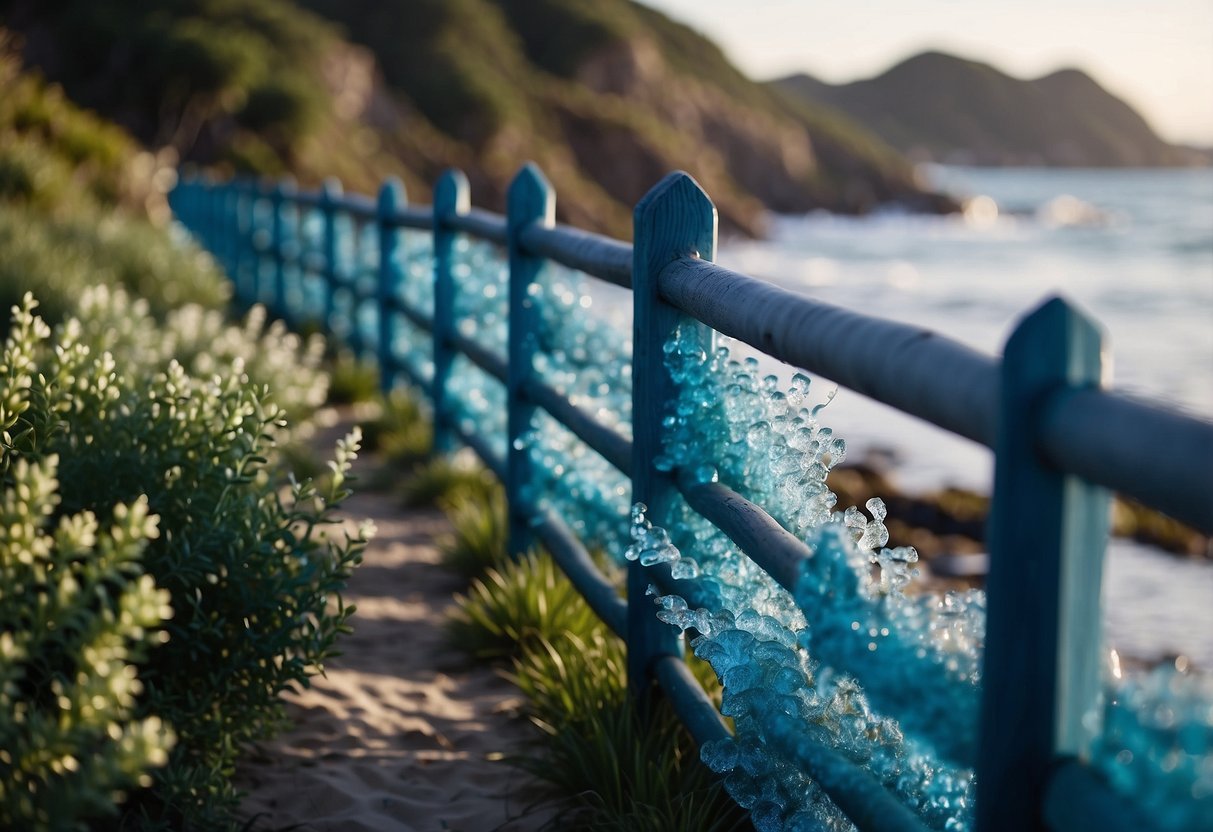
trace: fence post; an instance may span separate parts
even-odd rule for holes
[[[248,294],[244,301],[245,306],[250,307],[263,301],[265,260],[273,256],[267,250],[265,241],[266,233],[261,217],[264,213],[265,203],[267,196],[266,187],[263,181],[258,179],[251,184],[250,217],[250,245],[253,263]]]
[[[247,182],[242,179],[233,180],[232,215],[233,259],[233,268],[231,276],[232,296],[236,306],[239,306],[243,278],[241,274],[244,268],[246,253],[245,195],[247,188]]]
[[[681,171],[667,175],[635,206],[634,214],[633,273],[633,436],[632,483],[633,503],[645,503],[651,523],[669,528],[671,503],[675,487],[670,474],[656,469],[653,461],[662,451],[661,425],[664,417],[671,411],[677,392],[664,361],[664,347],[679,323],[700,327],[660,298],[657,278],[665,266],[681,257],[694,256],[710,261],[714,259],[718,215],[712,201],[691,176]],[[629,620],[627,636],[629,686],[635,695],[647,695],[652,661],[663,655],[683,656],[682,638],[669,626],[657,620],[651,599],[645,594],[650,580],[639,562],[628,564],[627,591]]]
[[[987,632],[984,656],[977,783],[976,828],[981,832],[1046,829],[1041,810],[1049,773],[1058,756],[1084,754],[1093,727],[1082,720],[1095,705],[1100,682],[1100,588],[1109,521],[1108,491],[1053,468],[1040,457],[1036,437],[1050,407],[1070,389],[1103,386],[1102,334],[1092,321],[1062,299],[1052,299],[1027,316],[1009,337],[1002,363],[1002,392],[989,537],[991,564],[987,585]]]
[[[215,190],[216,186],[213,177],[209,174],[204,181],[203,206],[203,215],[204,221],[202,225],[204,231],[203,238],[205,247],[213,256],[215,249],[216,229]],[[219,258],[215,258],[217,263]]]
[[[255,302],[261,259],[258,217],[259,203],[261,195],[259,182],[253,178],[245,182],[244,189],[245,211],[245,275],[237,291],[238,308],[243,313]]]
[[[234,280],[240,265],[240,183],[231,178],[223,184],[223,246],[224,266],[227,270],[229,280]]]
[[[338,281],[338,245],[336,227],[336,205],[343,192],[341,181],[333,177],[328,177],[322,182],[319,205],[322,215],[322,240],[324,265],[322,275],[324,282],[324,291],[321,327],[327,333],[332,332],[336,292]]]
[[[534,222],[551,227],[555,220],[555,192],[537,165],[529,162],[522,166],[511,182],[507,199],[507,219],[509,266],[508,314],[507,433],[507,476],[506,489],[509,515],[508,550],[513,557],[523,554],[531,544],[529,507],[525,494],[533,481],[529,451],[523,436],[530,431],[535,409],[524,394],[524,386],[534,374],[534,359],[539,335],[540,311],[530,290],[542,274],[546,259],[525,253],[520,240],[520,233]]]
[[[454,297],[456,289],[452,272],[457,232],[444,222],[450,217],[468,212],[470,205],[470,190],[466,176],[459,169],[447,169],[435,185],[433,204],[434,288],[432,342],[433,374],[432,379],[432,396],[434,431],[434,451],[441,453],[452,451],[454,444],[451,429],[451,415],[447,394],[447,389],[454,352],[449,340],[454,331],[455,323]]]
[[[398,209],[408,203],[403,184],[399,179],[393,177],[384,182],[379,191],[377,207],[377,234],[379,245],[378,276],[378,317],[379,331],[377,349],[380,389],[385,395],[392,389],[396,371],[396,364],[394,351],[396,312],[399,295],[401,273],[395,261],[399,240],[399,234],[395,219]]]
[[[285,243],[285,234],[283,211],[289,197],[294,191],[294,182],[288,179],[283,179],[273,187],[271,198],[272,213],[271,222],[271,242],[274,267],[273,298],[271,308],[276,316],[285,320],[289,318],[287,302]]]

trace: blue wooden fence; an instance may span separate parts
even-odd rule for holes
[[[657,470],[661,420],[676,392],[663,362],[663,347],[676,326],[697,323],[989,447],[996,453],[977,779],[976,828],[982,832],[1042,829],[1137,829],[1149,827],[1082,759],[1093,728],[1083,722],[1099,686],[1100,588],[1111,489],[1133,497],[1207,533],[1213,533],[1213,425],[1105,391],[1102,338],[1098,326],[1062,299],[1051,299],[1021,320],[999,361],[938,334],[836,308],[715,265],[716,208],[686,173],[669,174],[636,206],[633,245],[554,223],[554,192],[538,168],[527,164],[510,187],[507,217],[472,208],[464,174],[450,170],[437,182],[433,207],[409,206],[399,183],[385,183],[377,201],[343,192],[329,181],[319,192],[299,192],[289,183],[183,181],[171,197],[176,214],[236,277],[239,300],[263,302],[289,322],[297,310],[287,289],[286,270],[301,259],[283,225],[314,209],[323,215],[324,324],[338,327],[337,294],[346,292],[349,317],[373,298],[380,328],[373,345],[351,320],[341,327],[360,354],[375,351],[385,385],[410,368],[392,348],[397,315],[432,334],[433,374],[410,379],[433,403],[437,447],[449,450],[456,438],[471,447],[508,488],[511,551],[521,551],[537,536],[607,624],[627,642],[632,686],[642,694],[655,678],[699,743],[728,736],[725,722],[686,668],[681,640],[656,619],[645,589],[653,580],[696,605],[696,582],[671,577],[669,567],[630,565],[625,603],[562,518],[521,500],[532,464],[520,440],[541,407],[632,480],[633,500],[647,503],[655,525],[664,525],[671,496],[678,492],[786,589],[792,590],[809,550],[762,509],[727,487]],[[535,309],[527,301],[529,289],[549,260],[633,291],[633,413],[638,415],[630,441],[545,383],[532,368]],[[498,355],[457,331],[454,313],[453,245],[459,233],[505,246],[509,257],[508,355]],[[800,742],[788,750],[861,830],[921,830],[923,825],[870,775],[827,747]],[[508,388],[508,432],[505,458],[452,417],[447,391],[453,358],[460,353]],[[404,302],[394,254],[400,228],[433,233],[433,315]],[[373,225],[379,248],[377,285],[369,288],[337,270],[338,223],[343,220]],[[245,267],[269,258],[269,286],[264,271]]]

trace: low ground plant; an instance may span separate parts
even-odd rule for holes
[[[563,634],[569,633],[587,637],[601,625],[595,614],[548,554],[532,553],[487,570],[472,582],[466,594],[458,597],[458,610],[448,627],[454,644],[468,654],[481,658],[503,658],[518,655],[530,646],[552,641]]]
[[[359,359],[347,350],[339,350],[329,361],[330,386],[328,398],[329,404],[354,404],[374,401],[379,393],[379,376],[377,366],[374,362]]]
[[[570,635],[528,646],[514,664],[512,678],[528,699],[532,719],[543,734],[531,750],[516,760],[524,768],[575,799],[557,823],[564,828],[651,832],[675,830],[711,832],[752,829],[747,816],[723,791],[713,775],[700,763],[697,749],[667,702],[657,697],[646,711],[639,709],[626,690],[626,658],[621,640],[599,629],[587,638]]]
[[[151,726],[156,718],[176,736],[164,768],[130,770],[125,785],[151,784],[130,793],[115,829],[222,829],[230,825],[237,796],[229,782],[236,757],[247,743],[267,736],[285,720],[280,694],[321,670],[352,610],[341,603],[340,591],[365,545],[366,531],[337,527],[333,512],[348,493],[346,475],[357,450],[357,437],[340,442],[325,489],[272,477],[266,464],[284,424],[284,411],[268,387],[253,382],[252,375],[305,377],[309,361],[298,342],[271,330],[238,347],[243,331],[223,329],[207,350],[198,331],[160,329],[144,305],[101,287],[80,298],[81,318],[69,318],[53,333],[35,317],[32,300],[16,311],[0,371],[0,456],[6,489],[18,489],[16,473],[58,468],[58,496],[43,508],[45,526],[72,529],[78,518],[113,518],[115,531],[138,507],[146,521],[138,558],[128,557],[82,612],[81,629],[104,625],[106,610],[123,599],[123,581],[134,582],[144,599],[167,597],[173,614],[158,629],[147,613],[118,615],[119,628],[109,643],[114,650],[131,639],[117,679],[133,679],[121,718],[133,726]],[[113,554],[85,521],[84,532],[55,534],[55,543],[89,570]],[[167,737],[131,760],[152,763],[169,747]],[[38,545],[17,543],[17,562],[37,557]],[[18,688],[17,698],[31,708],[38,704],[38,690]],[[206,331],[208,318],[200,312],[182,322]],[[88,746],[63,752],[80,760],[99,749]],[[312,393],[286,387],[288,396],[301,405]],[[40,785],[30,793],[41,807],[51,792]],[[122,532],[116,543],[137,539],[134,532]],[[55,654],[30,659],[45,665]]]
[[[487,513],[497,511],[498,506],[504,507],[504,497],[499,486],[488,472],[478,464],[467,464],[463,460],[445,456],[437,456],[414,467],[407,476],[400,488],[400,493],[406,506],[411,507],[431,506],[437,505],[448,511],[456,502],[469,501]],[[473,517],[458,513],[452,517],[458,530],[461,521],[473,522]],[[494,532],[504,528],[499,523],[492,522]],[[482,563],[482,567],[492,563]]]
[[[470,495],[451,516],[457,538],[481,540],[494,555],[487,561],[461,556],[450,563],[465,575],[480,563],[481,574],[472,581],[449,625],[453,644],[475,657],[511,661],[508,676],[526,697],[528,716],[541,732],[534,744],[513,758],[513,762],[547,782],[567,800],[565,809],[553,820],[552,827],[600,830],[715,832],[752,829],[747,814],[730,799],[698,757],[698,751],[666,701],[656,694],[650,708],[639,710],[627,691],[626,655],[623,642],[611,633],[548,554],[540,552],[513,559],[505,556],[504,512]],[[719,698],[719,683],[703,663],[694,669],[711,694]],[[485,517],[499,512],[502,522],[492,535],[486,533]]]

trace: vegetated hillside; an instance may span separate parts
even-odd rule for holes
[[[990,65],[937,52],[926,52],[901,62],[876,78],[835,86],[801,74],[774,81],[771,85],[811,103],[829,106],[854,118],[915,160],[992,165],[1031,165],[1100,167],[1188,165],[1200,163],[1200,154],[1165,143],[1139,114],[1080,70],[1065,69],[1031,81],[1011,77]]]
[[[307,184],[334,173],[352,189],[371,191],[384,175],[402,175],[413,198],[427,201],[431,184],[444,167],[458,165],[469,173],[476,203],[501,208],[510,178],[525,159],[538,161],[558,189],[558,214],[568,222],[627,236],[632,204],[671,168],[688,169],[718,202],[724,228],[759,234],[764,209],[791,213],[819,208],[858,213],[889,201],[935,210],[952,208],[950,200],[922,192],[904,158],[853,122],[747,80],[700,34],[630,0],[298,0],[166,0],[151,10],[133,0],[94,5],[83,0],[0,0],[0,23],[23,32],[25,60],[59,82],[73,99],[119,122],[150,146],[172,145],[185,160],[261,173],[293,172]]]

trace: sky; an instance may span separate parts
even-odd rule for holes
[[[907,56],[931,48],[990,63],[1016,77],[1033,78],[1063,67],[1079,67],[1138,110],[1165,139],[1213,147],[1213,0],[642,0],[715,40],[746,75],[761,80],[803,71],[835,84],[876,75]]]

